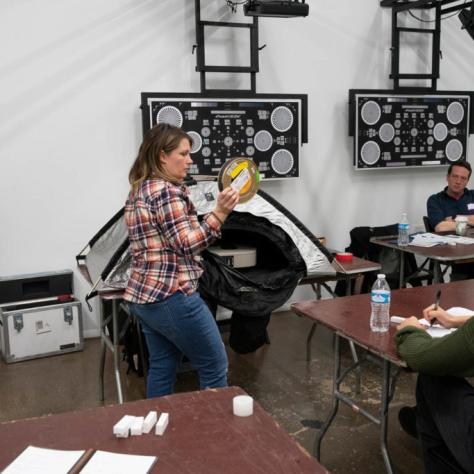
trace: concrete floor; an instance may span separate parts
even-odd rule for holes
[[[332,376],[332,335],[322,327],[317,328],[312,344],[312,361],[305,361],[305,342],[311,323],[295,316],[291,311],[273,314],[268,329],[271,343],[250,355],[238,355],[229,348],[229,383],[243,388],[259,402],[287,432],[307,450],[312,451],[317,426],[324,420],[331,406]],[[0,421],[24,418],[100,406],[99,397],[98,370],[100,347],[100,339],[87,339],[85,343],[85,351],[12,364],[0,363]],[[331,473],[377,474],[385,471],[379,448],[378,427],[347,407],[343,405],[323,442],[321,462]],[[415,374],[404,372],[399,378],[389,414],[389,450],[398,474],[415,474],[423,472],[419,449],[416,441],[402,432],[397,422],[397,412],[401,406],[414,403]],[[380,369],[374,368],[363,373],[361,402],[364,407],[376,410],[378,405]],[[133,374],[125,375],[126,367],[123,362],[122,379],[125,399],[129,401],[144,398],[144,380]],[[111,355],[107,353],[106,365],[105,405],[117,402]],[[188,371],[179,374],[176,392],[198,389],[195,372]],[[353,378],[344,389],[351,393],[354,387]],[[351,355],[347,349],[347,361]]]

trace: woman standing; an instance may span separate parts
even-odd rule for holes
[[[238,202],[239,193],[228,187],[218,195],[215,208],[199,223],[195,209],[189,198],[187,188],[182,184],[192,162],[190,155],[192,140],[183,130],[167,124],[161,124],[148,131],[129,174],[131,189],[125,208],[125,221],[128,228],[132,261],[131,274],[124,297],[130,304],[131,311],[139,317],[149,350],[149,368],[147,384],[147,397],[163,396],[173,392],[177,369],[183,354],[187,357],[198,372],[201,389],[227,386],[227,356],[215,321],[207,306],[196,291],[198,280],[202,272],[199,253],[220,236],[220,228],[228,215]]]

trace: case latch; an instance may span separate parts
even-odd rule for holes
[[[68,323],[70,324],[68,325],[72,325],[73,319],[73,310],[72,306],[66,306],[68,307],[64,307],[64,321]]]
[[[20,313],[15,313],[17,314],[13,314],[14,329],[18,331],[19,332],[23,329],[24,325],[23,319],[23,315]]]

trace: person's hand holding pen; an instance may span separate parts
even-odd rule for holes
[[[431,305],[423,310],[423,314],[424,318],[432,324],[437,321],[442,327],[449,328],[457,327],[457,322],[456,318],[447,313],[444,309],[440,307],[435,303],[434,305]]]

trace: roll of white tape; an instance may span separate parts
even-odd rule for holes
[[[233,411],[234,415],[238,416],[243,417],[249,416],[253,414],[253,401],[252,397],[245,395],[241,395],[233,398]]]

